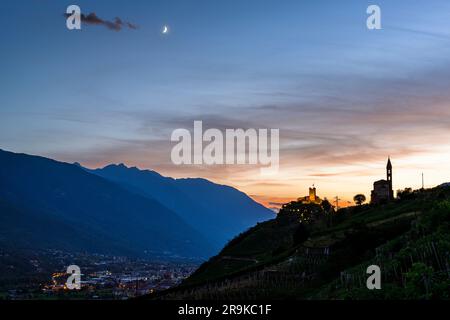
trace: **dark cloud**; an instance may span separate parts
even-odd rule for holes
[[[92,12],[87,15],[83,14],[81,14],[81,22],[84,23],[92,25],[102,25],[108,28],[109,30],[118,31],[122,30],[125,27],[129,27],[127,28],[135,30],[139,27],[138,26],[132,23],[125,21],[124,22],[121,18],[117,17],[112,21],[102,19],[95,14],[97,13]],[[65,14],[66,18],[70,16],[70,14]]]

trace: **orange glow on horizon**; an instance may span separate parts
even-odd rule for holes
[[[130,167],[153,170],[165,176],[177,178],[204,178],[216,183],[228,185],[234,187],[250,196],[254,200],[269,208],[278,208],[283,204],[308,194],[308,188],[314,184],[317,189],[317,194],[322,198],[326,198],[335,206],[334,197],[339,196],[339,207],[354,205],[353,199],[354,195],[361,193],[365,195],[368,203],[374,181],[387,178],[385,168],[388,155],[386,151],[386,155],[373,155],[355,156],[353,162],[350,156],[346,156],[344,160],[338,157],[328,161],[304,160],[295,158],[282,160],[280,164],[280,171],[274,176],[262,177],[258,166],[177,166],[170,164],[152,164],[146,154],[118,155],[106,161],[98,160],[81,162],[86,167],[100,167],[113,163],[124,163]],[[450,181],[450,167],[444,159],[450,158],[450,145],[439,145],[427,152],[412,154],[401,151],[390,153],[393,166],[393,184],[394,194],[397,190],[409,187],[418,190],[421,186],[422,171],[425,177],[425,187],[429,188]]]

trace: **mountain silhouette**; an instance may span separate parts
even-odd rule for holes
[[[244,193],[228,186],[216,184],[204,179],[195,178],[177,179],[165,177],[154,171],[148,170],[141,170],[135,167],[128,168],[123,164],[109,165],[103,168],[88,171],[110,180],[118,183],[132,191],[142,194],[163,204],[176,213],[193,228],[197,230],[210,240],[216,250],[220,249],[233,237],[259,222],[273,218],[273,212],[253,200]]]
[[[14,153],[0,150],[0,243],[27,247],[64,249],[111,254],[120,254],[139,257],[148,256],[159,256],[206,257],[214,253],[214,246],[201,234],[184,221],[179,215],[151,197],[134,192],[118,184],[88,172],[78,165],[64,163],[41,157]]]

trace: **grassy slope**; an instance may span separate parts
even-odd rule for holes
[[[300,242],[294,240],[294,234],[300,225],[293,216],[286,216],[259,224],[230,242],[221,253],[204,264],[188,279],[179,287],[167,292],[167,298],[199,298],[203,299],[230,298],[291,298],[314,299],[373,298],[401,298],[448,297],[449,278],[448,269],[449,253],[450,189],[433,189],[417,194],[413,199],[400,201],[383,206],[371,207],[367,206],[342,211],[334,217],[331,226],[310,229],[309,240]],[[365,283],[367,276],[365,270],[371,264],[382,265],[384,286],[385,290],[372,291],[366,290]],[[331,247],[332,252],[331,256],[305,254],[305,247],[321,252],[323,247]],[[340,278],[341,271],[348,275],[345,281]]]
[[[295,218],[291,217],[287,217],[284,219],[276,219],[261,223],[241,234],[226,245],[219,255],[215,256],[205,263],[188,279],[184,282],[184,286],[222,278],[232,274],[239,273],[248,270],[256,269],[269,263],[275,258],[288,252],[292,251],[292,236],[299,224]]]

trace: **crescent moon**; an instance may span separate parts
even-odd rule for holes
[[[162,33],[165,34],[169,33],[168,32],[168,27],[165,25],[163,28],[163,29]]]

